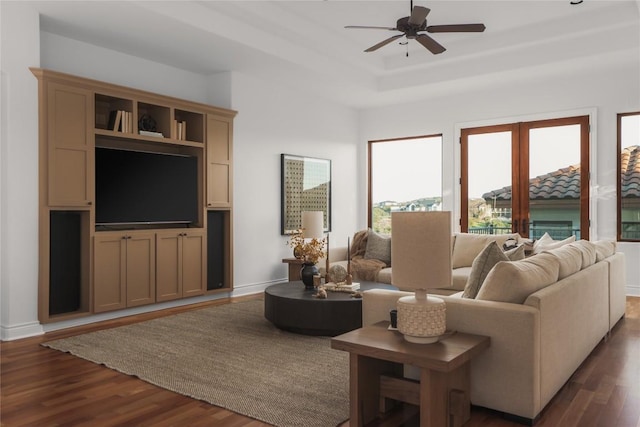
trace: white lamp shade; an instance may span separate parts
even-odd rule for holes
[[[308,238],[314,238],[319,239],[323,238],[324,234],[324,217],[323,211],[303,211],[301,220],[302,220],[303,237]]]
[[[391,256],[393,268],[392,284],[402,290],[409,290],[450,287],[452,282],[452,249],[451,212],[416,212],[392,212],[392,223]]]

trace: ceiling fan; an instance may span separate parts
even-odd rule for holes
[[[367,29],[380,29],[392,31],[400,31],[402,34],[395,35],[376,44],[365,50],[365,52],[372,52],[402,37],[409,39],[414,39],[434,54],[439,54],[447,50],[443,46],[427,34],[420,32],[424,31],[431,33],[462,32],[483,32],[486,28],[484,24],[462,24],[440,25],[431,25],[427,26],[426,18],[430,11],[427,7],[413,6],[413,0],[411,0],[411,15],[398,19],[395,27],[361,26],[348,25],[344,28]]]

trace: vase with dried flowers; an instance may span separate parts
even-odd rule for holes
[[[298,258],[303,260],[303,266],[301,272],[301,277],[306,289],[313,289],[313,276],[318,274],[318,270],[315,264],[326,255],[324,250],[326,242],[324,238],[320,239],[317,238],[305,239],[302,228],[293,234],[287,244],[292,248],[293,248]]]

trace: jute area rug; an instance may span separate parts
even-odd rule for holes
[[[348,370],[348,353],[330,349],[330,339],[326,337],[311,337],[281,331],[264,319],[264,301],[249,301],[206,308],[157,319],[44,343],[46,347],[62,351],[141,379],[158,386],[276,426],[335,426],[349,417]]]

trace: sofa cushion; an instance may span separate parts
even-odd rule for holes
[[[596,245],[590,241],[582,239],[571,243],[569,245],[573,246],[580,250],[582,254],[582,270],[592,265],[596,262]]]
[[[601,241],[603,240],[594,242],[595,247],[596,251],[596,262],[599,262],[611,256],[615,253],[616,249],[616,242],[612,241]]]
[[[392,284],[392,269],[390,266],[379,271],[377,278],[377,282],[382,283],[388,284]]]
[[[472,267],[468,266],[469,267],[464,267],[454,268],[452,271],[452,289],[460,291],[464,290],[469,277],[471,273]]]
[[[530,294],[557,281],[559,273],[559,263],[556,257],[549,253],[543,253],[518,261],[502,261],[497,263],[487,276],[475,299],[516,303],[522,304]]]
[[[554,249],[575,241],[575,235],[559,241],[553,240],[549,234],[546,231],[541,238],[534,242],[533,247],[533,253],[536,254],[543,252],[545,250],[549,250]]]
[[[471,266],[474,260],[487,244],[495,240],[500,248],[507,240],[512,239],[519,240],[519,234],[515,233],[500,235],[493,235],[466,233],[455,233],[455,237],[453,251],[452,260],[453,268],[455,268]]]
[[[576,247],[569,244],[554,249],[548,250],[542,253],[549,253],[555,256],[559,262],[559,272],[558,279],[560,280],[573,274],[581,270],[583,261],[581,250]]]
[[[377,259],[383,261],[387,266],[391,266],[391,237],[382,235],[370,229],[369,228],[367,237],[366,250],[364,256],[365,259]]]
[[[488,244],[473,261],[470,274],[463,292],[463,298],[475,298],[477,295],[485,279],[492,268],[500,261],[509,261],[508,257],[494,240]]]

